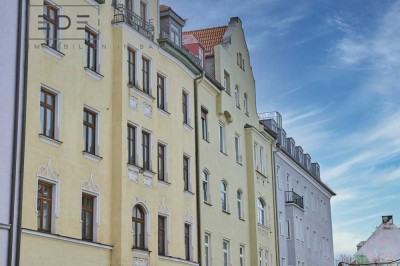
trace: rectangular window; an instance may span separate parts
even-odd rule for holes
[[[279,211],[278,218],[278,227],[280,228],[278,228],[280,236],[284,236],[283,230],[283,226],[282,222],[283,224],[282,218],[283,220],[283,212],[281,211]]]
[[[185,259],[187,260],[191,260],[191,228],[190,224],[185,223]]]
[[[49,91],[43,88],[41,88],[40,105],[40,116],[41,130],[41,134],[54,139],[55,137],[55,128],[56,106],[56,94]]]
[[[97,114],[94,112],[86,108],[84,108],[83,121],[83,129],[84,147],[84,151],[91,154],[96,154],[96,134]]]
[[[158,254],[161,255],[165,256],[166,254],[166,217],[159,215],[158,218]]]
[[[202,132],[202,137],[204,140],[208,140],[208,122],[207,118],[208,112],[206,109],[202,108],[201,109],[201,116]]]
[[[230,90],[230,76],[228,72],[224,71],[224,83],[223,83],[225,90],[229,95],[231,91]]]
[[[150,133],[146,132],[147,131],[142,131],[142,149],[143,165],[143,169],[146,170],[151,170],[150,159]]]
[[[209,266],[212,264],[210,263],[211,257],[211,237],[210,235],[206,233],[205,236],[205,266]]]
[[[129,84],[132,86],[136,86],[136,52],[133,48],[129,47],[128,48],[128,68]]]
[[[283,189],[282,179],[280,175],[281,172],[280,165],[277,165],[276,172],[276,176],[278,184],[278,188],[281,189]]]
[[[183,123],[188,124],[189,124],[189,119],[188,104],[188,95],[187,93],[183,91],[182,94],[182,103],[183,119]]]
[[[245,249],[243,245],[241,245],[240,248],[239,252],[240,266],[244,266],[245,264]]]
[[[143,88],[143,92],[147,93],[145,94],[150,94],[150,62],[147,58],[143,57],[142,58],[142,72]]]
[[[146,2],[142,1],[140,1],[140,16],[142,19],[144,25],[147,20],[147,6]]]
[[[51,233],[52,215],[52,207],[53,201],[52,194],[53,185],[49,183],[41,181],[38,182],[37,195],[37,217],[38,231],[47,232]]]
[[[166,181],[166,170],[165,172],[166,164],[166,146],[160,143],[158,143],[158,180],[165,181]]]
[[[236,158],[236,162],[241,164],[242,162],[242,158],[240,148],[241,150],[240,145],[240,136],[236,134],[235,137],[235,150]]]
[[[287,239],[290,239],[291,237],[290,222],[290,220],[286,220],[286,227]]]
[[[157,74],[157,105],[159,109],[166,110],[166,96],[165,77],[164,77],[159,74]]]
[[[46,45],[52,48],[57,50],[58,49],[57,45],[58,39],[58,15],[59,11],[56,6],[53,5],[46,1],[44,3],[44,11],[43,18],[45,26],[44,28],[45,32]]]
[[[265,259],[264,257],[265,261],[264,259],[265,265],[266,266],[270,265],[269,264],[269,253],[267,249],[265,252]]]
[[[253,146],[253,150],[254,162],[256,170],[260,171],[259,170],[260,168],[258,155],[257,152],[258,148],[258,144],[256,143],[254,143]]]
[[[178,46],[181,46],[181,31],[180,27],[179,27],[173,23],[171,23],[170,26],[170,40]]]
[[[92,30],[87,27],[85,29],[85,41],[86,61],[86,68],[87,68],[93,71],[98,72],[97,66],[97,62],[98,42],[98,34]]]
[[[220,152],[225,153],[226,153],[225,135],[225,128],[223,124],[221,123],[219,123],[219,140],[220,148]]]
[[[94,207],[94,196],[93,196],[86,194],[82,194],[82,211],[81,215],[82,225],[82,239],[85,240],[89,241],[93,241],[93,227]]]
[[[281,266],[286,266],[286,262],[285,258],[281,258]]]
[[[229,242],[227,241],[223,241],[223,266],[227,266],[230,265],[229,256],[230,258],[229,253]]]
[[[184,186],[184,190],[186,191],[190,191],[190,169],[189,171],[190,165],[190,160],[187,156],[183,156],[183,170]]]
[[[136,165],[137,164],[136,153],[136,127],[130,124],[128,124],[127,127],[127,132],[128,158],[128,164],[132,165]]]
[[[260,146],[259,154],[260,152],[259,158],[260,168],[260,172],[264,174],[264,151],[263,147]]]
[[[199,52],[198,56],[200,60],[200,66],[203,67],[204,67],[204,56],[203,49],[201,48],[199,48]]]

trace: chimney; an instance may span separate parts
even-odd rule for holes
[[[387,224],[392,225],[393,223],[393,216],[391,215],[387,215],[389,216],[382,216],[382,222],[383,224]]]

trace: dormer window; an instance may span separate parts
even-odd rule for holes
[[[171,23],[170,26],[170,40],[174,43],[179,46],[181,46],[181,31],[180,27],[179,27],[173,23]]]
[[[290,143],[290,147],[291,151],[290,151],[292,156],[295,156],[295,144],[293,140],[291,140]]]
[[[281,135],[281,143],[283,148],[286,149],[287,148],[286,143],[286,135],[282,130]]]
[[[298,149],[298,155],[299,161],[302,165],[303,163],[303,152],[301,148]]]
[[[199,48],[199,52],[198,55],[200,60],[200,64],[203,68],[204,66],[204,61],[203,63],[204,59],[203,61],[204,55],[204,53],[202,48]]]

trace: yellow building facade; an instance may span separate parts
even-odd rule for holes
[[[212,58],[204,49],[206,56],[198,58],[187,50],[182,43],[182,31],[185,21],[171,9],[154,0],[103,1],[99,0],[47,1],[32,0],[30,8],[29,48],[27,84],[25,165],[23,183],[21,253],[21,265],[223,265],[256,265],[261,261],[265,265],[277,265],[276,232],[272,151],[275,136],[259,125],[255,102],[255,85],[241,22],[238,18],[232,19],[223,34],[221,42],[215,45]],[[212,65],[214,70],[212,74],[204,72]]]

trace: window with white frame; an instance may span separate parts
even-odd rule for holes
[[[208,110],[206,108],[202,107],[201,108],[201,116],[202,134],[202,138],[207,141],[208,141]]]
[[[182,92],[182,105],[183,119],[183,123],[187,125],[190,125],[190,109],[189,94],[184,89]]]
[[[199,48],[199,52],[198,55],[200,62],[200,64],[203,68],[204,66],[204,53],[202,48]]]
[[[159,214],[158,217],[158,255],[166,256],[168,254],[167,251],[167,243],[168,245],[167,236],[168,233],[167,228],[168,230],[167,221],[167,217]]]
[[[167,103],[166,98],[167,94],[166,85],[166,78],[162,75],[159,72],[157,75],[157,107],[162,110],[166,111],[167,109]]]
[[[261,248],[259,251],[259,266],[262,266],[262,255],[263,251]]]
[[[244,95],[244,109],[246,114],[248,114],[249,113],[248,108],[248,97],[246,92]]]
[[[259,169],[262,174],[266,173],[265,172],[264,165],[264,148],[260,145],[259,155],[259,159],[260,169]]]
[[[239,88],[237,85],[235,88],[235,97],[236,107],[240,108],[240,101]]]
[[[264,199],[258,198],[257,202],[258,214],[258,224],[261,225],[266,226],[266,206],[263,200]]]
[[[98,73],[100,72],[101,54],[101,36],[99,32],[88,26],[86,26],[85,29],[85,51],[86,61],[85,68],[95,72]]]
[[[279,211],[278,216],[278,229],[280,236],[284,236],[283,229],[283,212],[281,211]]]
[[[240,245],[239,254],[239,258],[240,266],[244,266],[245,264],[245,249],[244,245]]]
[[[253,145],[253,153],[254,153],[253,155],[254,163],[256,170],[259,170],[260,168],[258,156],[258,145],[259,144],[255,143]]]
[[[287,147],[286,138],[286,134],[282,129],[281,134],[281,142],[282,146],[286,151]]]
[[[187,191],[191,191],[191,183],[190,166],[190,157],[186,155],[184,155],[183,158],[183,172],[184,186],[184,190]]]
[[[231,93],[230,88],[230,76],[228,72],[226,71],[224,71],[224,82],[223,84],[226,92],[229,94]]]
[[[290,173],[287,173],[286,176],[286,191],[291,191],[292,187],[291,186],[291,178]]]
[[[286,259],[283,257],[281,257],[281,261],[280,266],[286,266]]]
[[[185,250],[185,258],[187,261],[191,261],[193,256],[192,245],[192,235],[191,224],[185,223],[184,228]]]
[[[310,231],[310,227],[307,227],[306,230],[306,234],[307,248],[310,249],[311,247],[311,242]]]
[[[82,239],[88,241],[94,241],[94,237],[95,205],[95,196],[87,193],[82,193],[82,207],[81,211],[82,231]]]
[[[42,85],[40,95],[40,135],[45,136],[51,139],[58,140],[59,138],[59,123],[60,125],[59,116],[59,106],[60,98],[59,93],[49,88]]]
[[[291,239],[291,233],[290,220],[286,220],[286,233],[287,239]]]
[[[171,23],[170,24],[170,40],[178,46],[181,46],[181,28],[176,25],[177,24]]]
[[[100,118],[99,120],[100,115],[97,111],[89,107],[85,106],[83,112],[83,134],[84,148],[84,152],[89,153],[94,155],[98,155],[99,153],[99,130]]]
[[[269,266],[270,265],[269,262],[269,251],[267,250],[266,249],[264,254],[265,254],[264,260],[265,266]]]
[[[38,231],[44,232],[48,232],[48,233],[52,232],[52,224],[54,221],[53,213],[54,208],[53,206],[54,202],[53,191],[53,184],[45,181],[39,180],[37,190],[37,219]]]
[[[207,233],[205,235],[205,266],[211,266],[211,235]]]
[[[278,187],[279,189],[283,189],[283,184],[281,176],[281,169],[280,165],[277,165],[276,172],[276,178],[278,183]]]
[[[226,153],[226,149],[225,132],[225,126],[221,121],[219,124],[219,140],[220,152],[225,153]]]
[[[238,190],[237,193],[237,199],[238,215],[239,219],[243,219],[244,214],[243,207],[243,196],[242,196],[243,194],[241,190]]]
[[[133,248],[136,249],[145,249],[146,247],[146,235],[147,227],[146,223],[148,218],[145,209],[140,205],[135,205],[133,209],[132,210],[132,221],[133,243]]]
[[[142,130],[142,151],[143,165],[143,169],[146,170],[151,171],[152,167],[151,157],[151,141],[152,141],[151,137],[151,133],[145,130]]]
[[[237,134],[235,134],[235,148],[236,162],[240,164],[242,163],[241,146],[240,140],[240,136]]]
[[[202,173],[203,185],[203,198],[204,202],[210,203],[210,199],[209,184],[209,175],[207,171],[205,170],[204,169]]]
[[[220,186],[221,200],[222,206],[222,210],[226,212],[228,211],[228,198],[227,183],[225,181],[221,181]]]
[[[229,241],[225,240],[223,242],[223,266],[227,266],[230,265],[230,261],[229,246]]]

